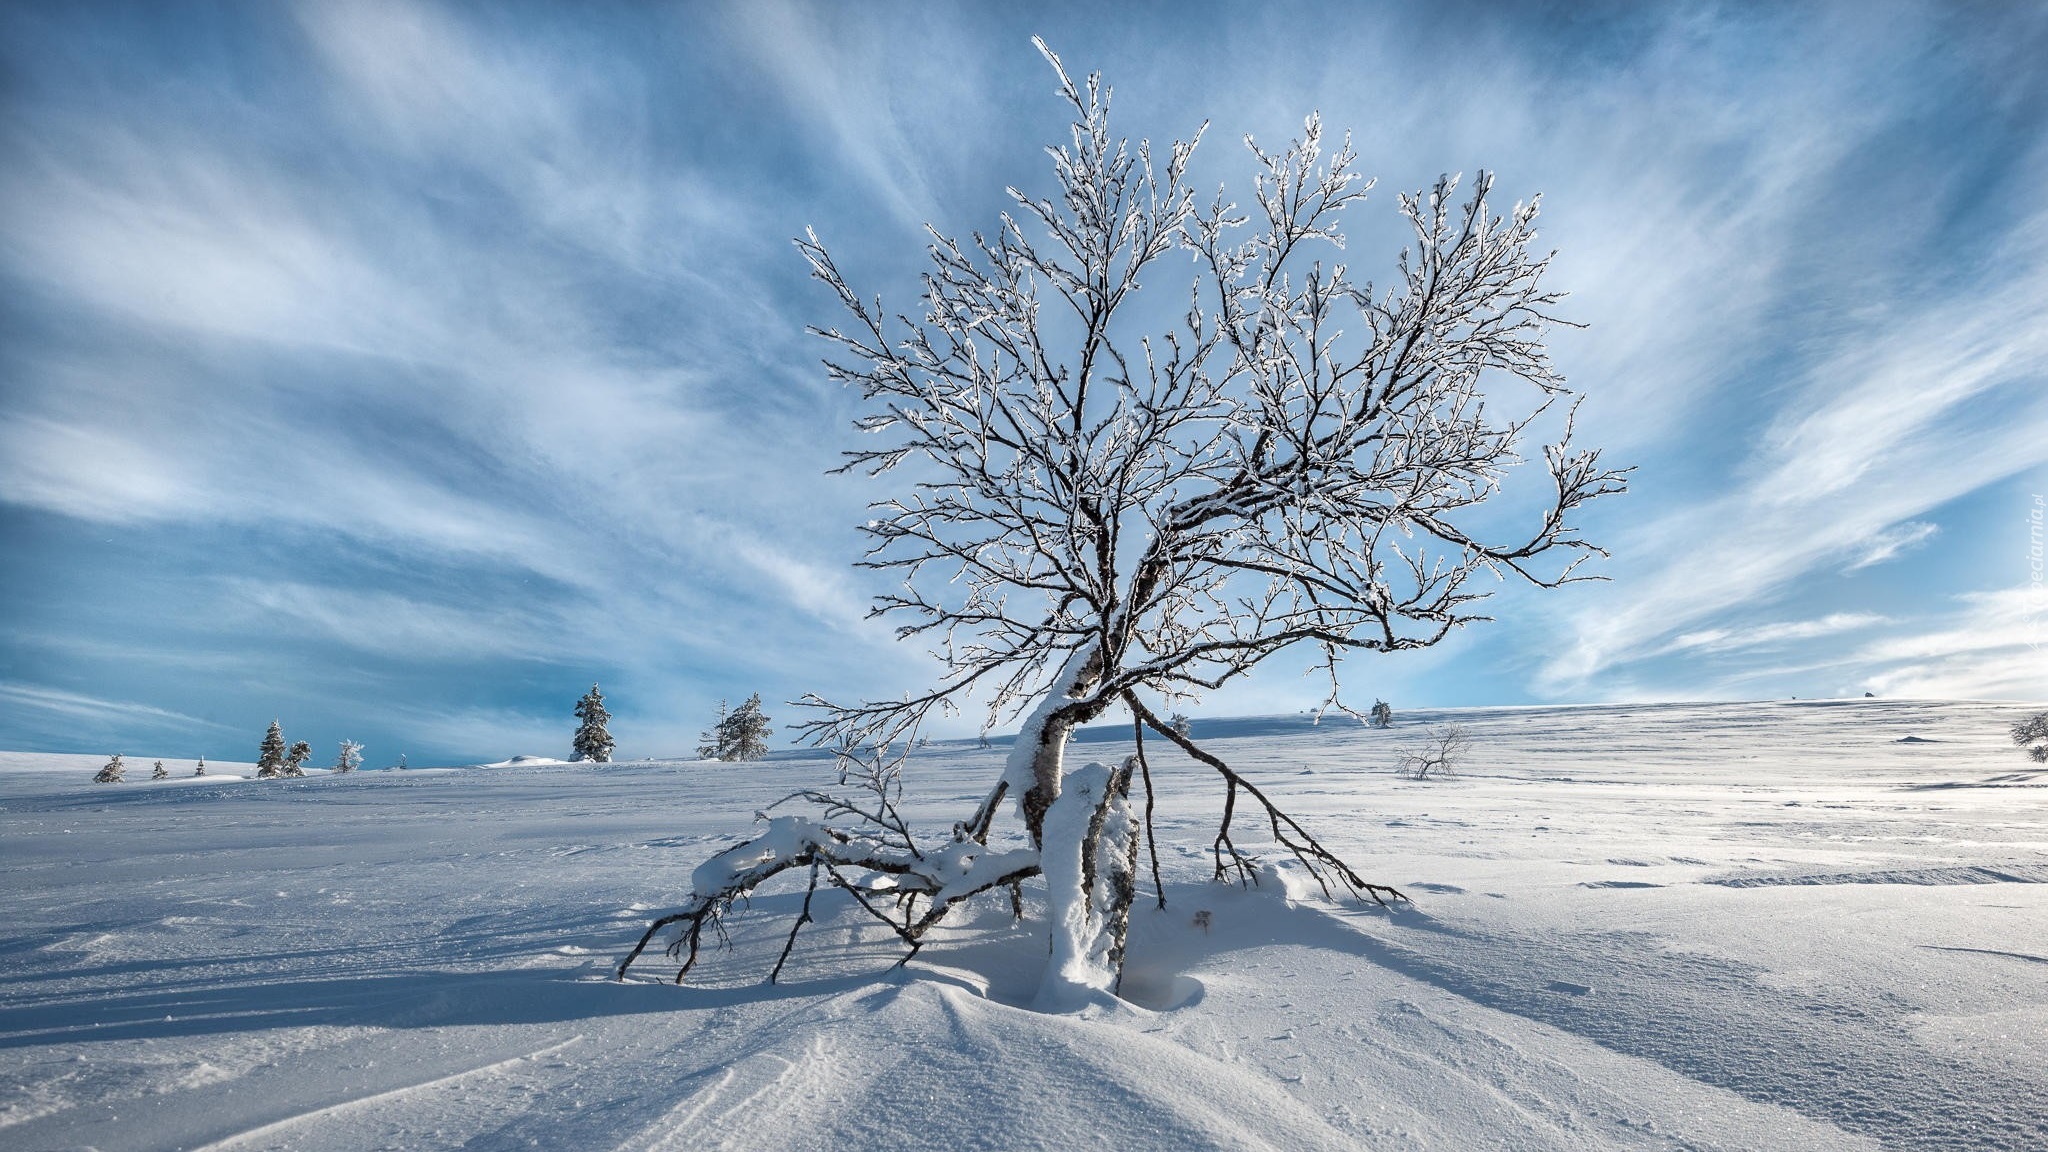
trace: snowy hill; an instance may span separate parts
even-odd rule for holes
[[[690,871],[786,790],[832,782],[829,762],[572,764],[510,761],[484,769],[153,786],[138,755],[123,786],[87,783],[102,757],[0,756],[0,1145],[12,1148],[1192,1148],[2015,1148],[2048,1146],[2048,776],[2006,742],[2016,705],[1874,701],[1460,710],[1401,716],[1391,732],[1293,717],[1195,721],[1195,737],[1267,789],[1372,879],[1400,886],[1415,903],[1393,915],[1331,904],[1282,871],[1249,892],[1206,881],[1220,791],[1199,767],[1151,743],[1169,908],[1137,916],[1122,1006],[1059,1017],[1024,1010],[1046,951],[1042,907],[1014,926],[1002,899],[975,906],[899,971],[900,945],[832,893],[821,894],[778,986],[760,983],[786,939],[797,895],[777,889],[731,918],[732,941],[678,989],[654,955],[623,985],[606,976],[654,913],[683,897]],[[923,749],[908,772],[913,814],[940,831],[980,797],[1003,751],[960,743]],[[1446,722],[1472,733],[1470,761],[1451,779],[1414,782],[1390,771],[1401,745]],[[1073,748],[1075,763],[1124,754],[1107,728]]]

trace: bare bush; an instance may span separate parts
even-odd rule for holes
[[[1433,728],[1422,738],[1401,749],[1397,771],[1417,781],[1456,775],[1471,745],[1470,736],[1458,724],[1439,728]]]

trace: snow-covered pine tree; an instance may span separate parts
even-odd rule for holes
[[[2038,762],[2048,763],[2048,712],[2042,712],[2015,724],[2011,732],[2014,743],[2022,748],[2029,757]]]
[[[124,782],[124,774],[125,770],[122,754],[115,754],[105,766],[94,777],[94,783],[117,783]]]
[[[274,719],[260,745],[256,777],[268,779],[284,775],[286,748],[279,721]]]
[[[344,739],[340,743],[338,758],[332,770],[337,773],[350,773],[362,764],[362,745],[351,740]]]
[[[698,759],[721,759],[721,749],[725,727],[729,714],[727,701],[722,699],[718,702],[716,719],[710,729],[700,733],[700,744],[697,750]]]
[[[1371,727],[1383,729],[1392,727],[1392,713],[1390,705],[1384,701],[1376,699],[1369,713],[1369,723]]]
[[[761,699],[758,693],[754,693],[739,707],[723,718],[719,726],[719,759],[725,761],[754,761],[764,759],[768,750],[767,738],[771,730],[771,719],[763,714]]]
[[[310,758],[311,752],[310,744],[305,741],[299,741],[292,744],[287,754],[284,769],[282,774],[289,777],[303,777],[305,773],[303,767],[304,762]]]
[[[206,765],[202,754],[198,761],[193,775],[196,777],[202,777],[206,775]]]
[[[152,780],[160,780],[167,779],[169,774],[164,764],[161,760],[154,761],[154,766],[151,777]]]
[[[610,716],[604,706],[602,695],[597,684],[593,684],[592,689],[578,701],[573,712],[581,722],[573,741],[573,760],[609,763],[615,744],[607,727]]]

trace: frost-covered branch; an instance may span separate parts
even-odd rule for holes
[[[682,962],[675,979],[680,984],[698,960],[706,928],[722,935],[722,922],[736,901],[747,899],[764,883],[792,870],[810,870],[803,905],[769,978],[777,979],[806,923],[820,879],[851,894],[862,907],[916,951],[924,934],[958,902],[994,888],[1011,885],[1040,873],[1037,853],[1027,850],[995,851],[957,831],[952,841],[935,848],[920,847],[899,810],[902,755],[883,749],[841,751],[841,784],[857,784],[866,797],[808,790],[790,794],[759,815],[762,826],[753,836],[724,850],[694,869],[691,896],[681,909],[656,919],[614,973],[619,979],[664,930],[676,928],[666,954]],[[800,802],[812,811],[770,816],[768,811]],[[884,903],[903,911],[900,921],[883,908]],[[923,912],[915,910],[919,896],[926,898]]]

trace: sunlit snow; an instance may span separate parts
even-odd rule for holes
[[[570,764],[510,760],[483,768],[244,781],[250,766],[167,762],[173,778],[111,785],[88,782],[104,757],[5,756],[0,774],[0,1147],[39,1148],[788,1148],[2015,1148],[2048,1146],[2048,779],[2007,741],[2016,705],[1862,701],[1403,712],[1391,732],[1289,717],[1195,723],[1196,738],[1252,777],[1374,880],[1402,887],[1415,903],[1393,914],[1330,903],[1281,869],[1252,891],[1206,881],[1219,788],[1153,741],[1169,907],[1141,900],[1121,996],[1066,1015],[1029,1010],[1049,950],[1042,885],[1016,927],[1000,894],[981,897],[899,971],[900,945],[835,892],[822,892],[779,986],[764,985],[799,896],[778,888],[732,916],[730,950],[710,951],[685,988],[652,951],[623,985],[607,974],[653,916],[685,896],[692,872],[786,790],[832,782],[831,762]],[[907,773],[913,812],[942,832],[1000,772],[1005,749],[961,744],[921,749]],[[1453,720],[1473,735],[1471,761],[1456,777],[1415,783],[1390,771],[1401,743]],[[1076,761],[1120,756],[1113,731],[1096,731],[1070,752]]]

